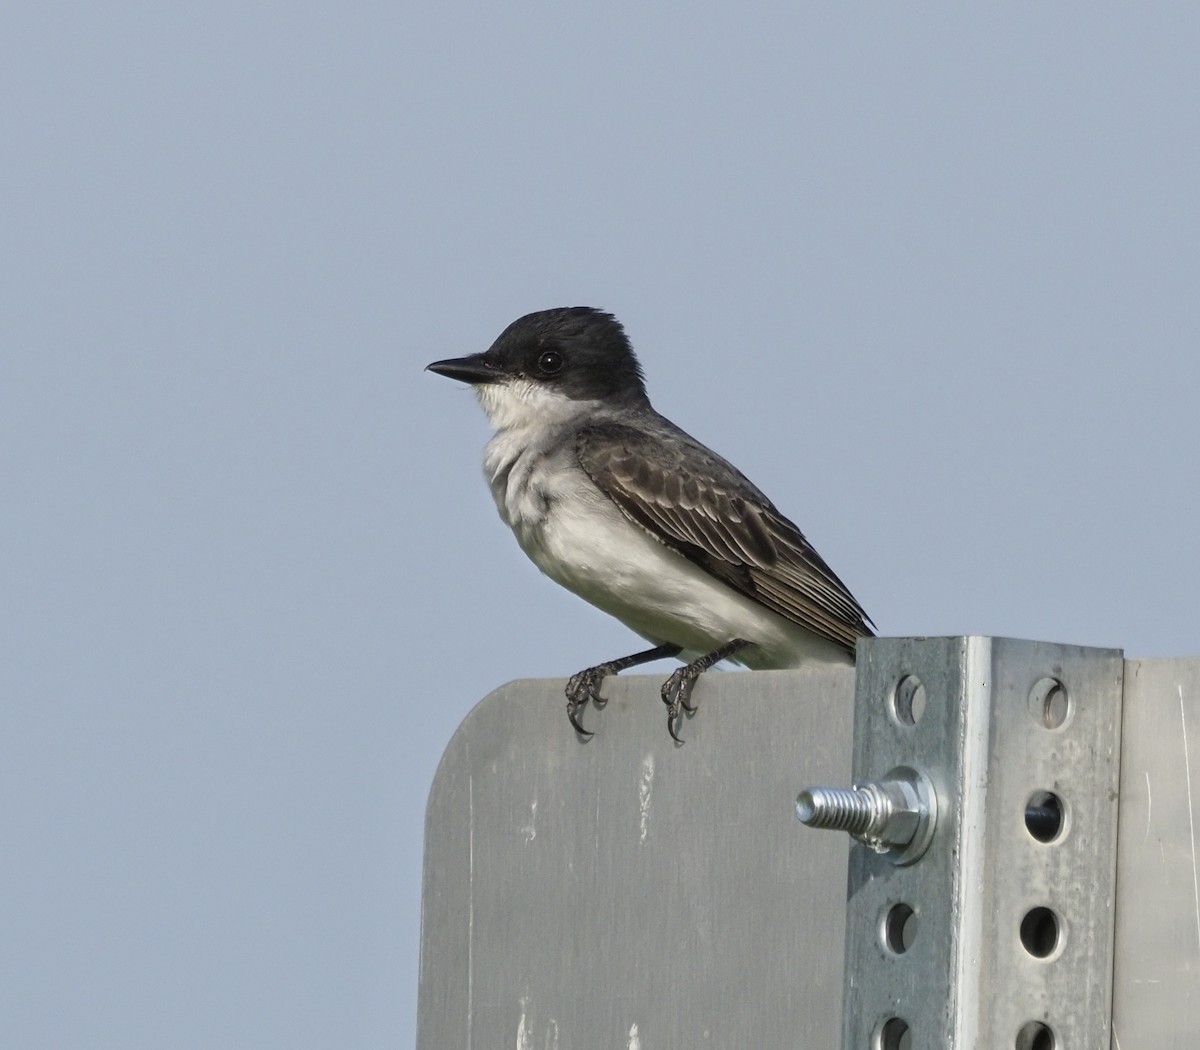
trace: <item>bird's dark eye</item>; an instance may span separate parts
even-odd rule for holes
[[[564,364],[564,359],[561,353],[553,350],[548,350],[541,353],[537,363],[539,371],[543,374],[550,375],[557,373],[561,370]]]

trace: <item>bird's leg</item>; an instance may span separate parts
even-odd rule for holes
[[[598,692],[604,678],[629,668],[664,658],[676,656],[681,650],[680,646],[665,644],[655,648],[590,667],[574,675],[569,679],[565,690],[568,718],[574,729],[584,737],[593,735],[582,727],[578,719],[580,709],[591,699],[598,707],[607,701]]]
[[[752,644],[745,639],[735,639],[675,670],[661,688],[662,701],[668,706],[668,729],[671,736],[677,743],[682,743],[676,732],[675,726],[682,711],[692,712],[696,709],[689,702],[696,679],[707,669]]]

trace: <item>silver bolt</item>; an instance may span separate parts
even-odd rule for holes
[[[796,800],[796,814],[798,819],[808,826],[820,829],[844,830],[856,835],[866,831],[873,817],[873,809],[869,793],[864,790],[855,788],[811,787],[800,792]]]
[[[801,822],[813,828],[845,831],[877,852],[888,854],[898,864],[912,863],[923,854],[931,839],[936,821],[936,796],[927,778],[917,771],[906,767],[897,767],[879,781],[860,782],[850,789],[823,786],[811,787],[801,791],[796,800],[796,815]]]

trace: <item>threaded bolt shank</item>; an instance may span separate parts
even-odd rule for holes
[[[813,787],[800,792],[796,801],[796,817],[808,827],[846,831],[856,835],[864,834],[875,820],[876,808],[870,792],[855,788]]]

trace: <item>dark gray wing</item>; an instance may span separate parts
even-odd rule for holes
[[[768,499],[732,465],[657,414],[648,430],[608,421],[585,428],[577,434],[576,449],[580,466],[628,518],[732,588],[853,653],[856,638],[873,634],[863,609],[794,524],[778,512]]]

